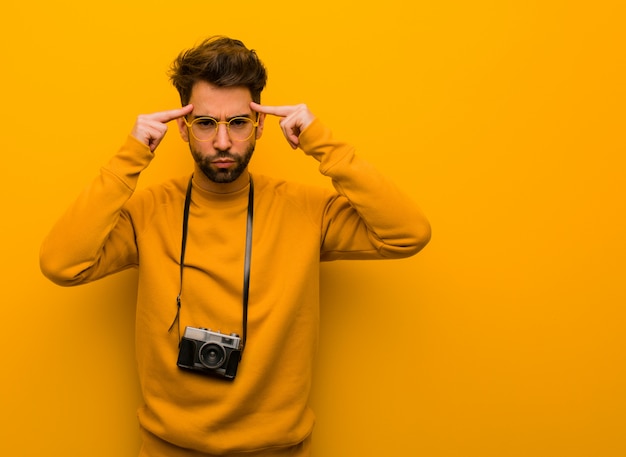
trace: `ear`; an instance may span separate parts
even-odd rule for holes
[[[259,113],[258,124],[256,131],[256,135],[255,136],[257,140],[261,138],[263,131],[266,115],[265,113]]]
[[[189,142],[189,130],[185,122],[184,118],[178,118],[176,120],[181,138],[186,142]]]

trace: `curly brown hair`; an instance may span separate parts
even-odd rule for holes
[[[214,36],[206,39],[196,47],[181,52],[172,64],[169,72],[170,80],[179,93],[182,105],[188,105],[193,87],[197,81],[204,81],[219,87],[229,87],[240,86],[249,88],[253,102],[259,103],[262,91],[266,85],[267,75],[266,69],[254,50],[247,49],[242,41],[222,36]]]

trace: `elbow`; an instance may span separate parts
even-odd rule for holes
[[[402,246],[402,257],[410,257],[415,255],[424,249],[431,239],[432,233],[431,225],[428,219],[422,211],[416,205],[410,208],[406,208],[403,212],[404,218],[401,224],[398,228],[398,233],[402,233],[401,242],[396,245]]]
[[[414,235],[414,239],[413,239],[411,256],[416,254],[419,252],[431,241],[432,231],[430,223],[426,220],[425,220],[417,226]]]
[[[40,269],[43,275],[48,279],[54,283],[60,286],[68,286],[72,285],[72,281],[58,269],[56,268],[49,262],[44,258],[40,256]]]
[[[397,258],[406,258],[414,256],[422,250],[430,241],[432,233],[431,227],[427,220],[423,220],[418,223],[412,224],[407,230],[402,238],[396,240],[391,250],[390,248],[387,256]]]
[[[45,277],[57,285],[66,287],[76,285],[79,281],[75,276],[75,275],[71,273],[69,268],[62,266],[59,260],[59,257],[51,253],[46,251],[45,246],[42,246],[39,257],[39,262],[40,270]]]

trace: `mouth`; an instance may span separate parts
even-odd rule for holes
[[[213,161],[211,163],[215,166],[219,168],[227,168],[235,164],[236,163],[234,160],[225,158],[221,158]]]

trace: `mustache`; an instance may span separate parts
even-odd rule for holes
[[[214,157],[213,156],[213,160],[218,159],[229,159],[235,161],[237,160],[237,157],[233,155],[228,151],[217,151]]]

